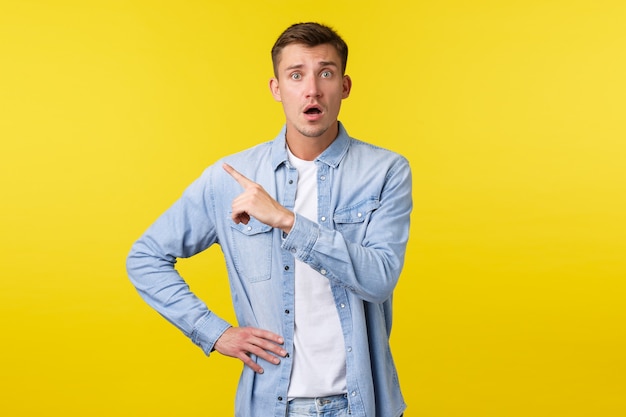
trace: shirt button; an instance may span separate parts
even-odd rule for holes
[[[327,271],[325,269],[321,269],[320,272],[322,275],[326,275]]]
[[[326,179],[326,176],[323,175],[319,178],[323,181]]]
[[[285,312],[285,314],[289,314],[290,312],[290,310],[286,309]]]
[[[340,306],[341,308],[345,308],[345,304],[343,303],[341,303]]]
[[[248,231],[251,231],[252,229],[251,225],[250,227],[249,225],[247,228]]]
[[[293,184],[293,180],[289,180],[288,182],[289,184]]]
[[[281,397],[280,395],[278,398],[278,401],[282,401],[283,399],[282,395]]]
[[[356,391],[354,391],[350,394],[354,397],[356,396]]]
[[[296,248],[292,248],[291,250],[290,248],[290,252],[295,254],[297,252]]]
[[[360,213],[357,213],[357,217],[360,217],[358,218],[362,217],[362,213],[358,212]]]
[[[347,350],[348,352],[352,352],[352,348],[350,347],[348,347]]]
[[[327,218],[323,216],[322,218],[321,216],[321,221],[325,221],[326,219]]]
[[[289,266],[287,265],[285,265],[284,268],[285,271],[288,271],[289,270]]]

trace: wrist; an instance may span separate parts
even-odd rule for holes
[[[295,222],[295,215],[292,211],[286,210],[285,214],[278,227],[279,228],[284,232],[289,234]]]

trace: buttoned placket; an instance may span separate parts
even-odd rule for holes
[[[281,359],[282,372],[279,385],[276,392],[277,406],[276,415],[280,415],[286,413],[287,398],[293,358],[291,354],[293,348],[295,319],[294,314],[295,292],[295,283],[294,279],[295,267],[294,249],[290,251],[285,250],[281,251],[281,259],[283,267],[283,315],[284,343],[283,347],[288,351],[287,356]],[[296,169],[290,166],[288,162],[285,162],[277,168],[277,187],[279,203],[289,210],[294,209],[297,188],[298,174]],[[280,231],[281,238],[285,239],[287,235],[285,232]]]
[[[347,336],[352,334],[352,320],[350,308],[348,308],[348,296],[345,288],[336,284],[331,279],[331,286],[343,332],[346,352],[346,380],[349,400],[351,404],[358,401],[360,403],[358,390],[354,387],[358,387],[358,381],[356,381],[355,372],[351,372],[356,366],[352,350],[352,346],[348,343],[351,339]],[[332,184],[331,180],[332,170],[328,164],[318,161],[317,164],[318,170],[317,174],[318,196],[318,222],[322,227],[329,228],[333,227],[331,220],[333,215],[330,211]],[[319,271],[322,275],[326,276],[331,272],[322,267]],[[361,406],[356,408],[362,408],[362,404]]]

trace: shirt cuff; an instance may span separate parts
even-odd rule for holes
[[[216,342],[227,329],[231,327],[230,324],[212,313],[210,313],[205,320],[200,323],[192,332],[191,337],[192,342],[199,346],[208,357],[213,350]]]
[[[319,225],[316,223],[296,213],[294,223],[290,232],[287,234],[282,243],[282,248],[291,252],[299,261],[306,262],[310,260],[310,254],[319,236]]]

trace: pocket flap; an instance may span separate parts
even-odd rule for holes
[[[354,205],[337,210],[334,215],[334,219],[335,223],[359,223],[364,221],[368,214],[377,209],[381,205],[378,199],[373,198],[371,199],[365,200]]]
[[[262,233],[266,233],[272,229],[272,227],[261,222],[252,217],[251,218],[247,225],[242,223],[236,224],[230,218],[231,226],[232,228],[240,232],[245,235],[250,236]]]

